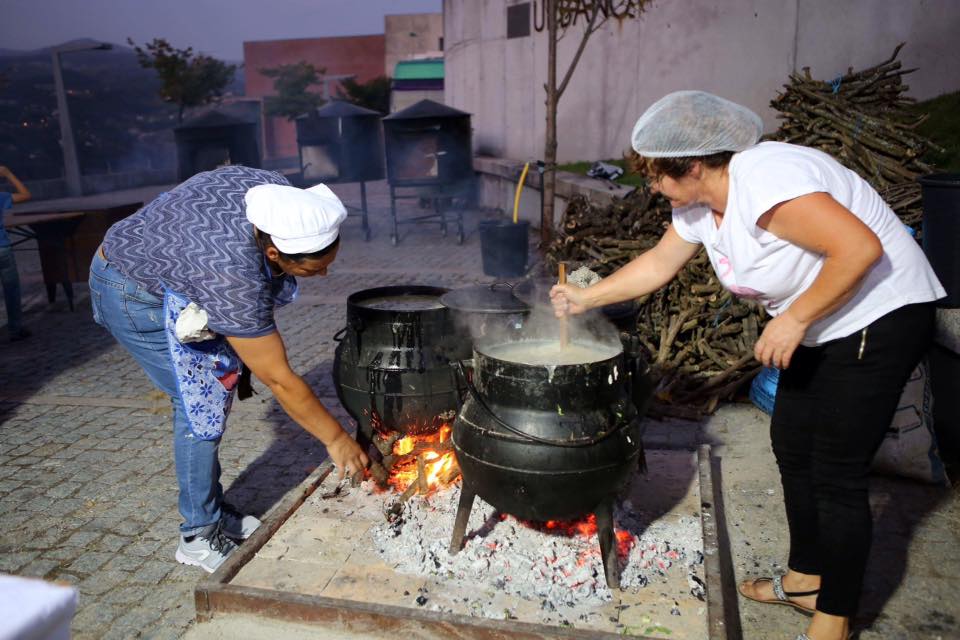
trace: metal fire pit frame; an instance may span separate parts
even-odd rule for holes
[[[361,217],[361,223],[365,241],[371,240],[371,229],[368,218],[368,210],[366,188],[366,182],[360,181],[361,203],[360,207],[343,203],[348,212],[348,215]]]
[[[348,213],[348,217],[360,217],[365,241],[370,241],[372,234],[371,227],[369,223],[369,213],[367,201],[366,181],[359,181],[360,191],[360,206],[353,205],[341,200]],[[302,169],[296,172],[288,173],[282,173],[292,185],[304,189],[321,183],[317,181],[308,181],[303,178]],[[322,183],[329,185],[350,184],[348,181],[339,181],[333,180]]]
[[[453,207],[448,211],[444,201],[454,198],[463,193],[463,181],[450,183],[434,183],[418,185],[414,184],[390,184],[391,222],[392,226],[391,239],[392,246],[397,246],[400,240],[399,225],[416,224],[439,224],[442,234],[445,238],[448,233],[448,225],[457,225],[457,244],[462,245],[465,238],[463,215],[463,207]],[[399,220],[396,203],[399,200],[411,200],[429,200],[434,213],[419,215]],[[414,190],[414,193],[401,194],[401,190]]]
[[[392,633],[415,632],[422,638],[424,632],[435,634],[437,638],[456,638],[462,640],[545,640],[557,638],[587,640],[623,640],[625,636],[615,633],[459,615],[395,606],[235,585],[229,583],[316,489],[333,469],[328,461],[310,474],[301,484],[290,491],[271,511],[260,528],[215,572],[200,582],[195,589],[196,620],[200,622],[231,613],[263,616],[293,623],[317,623],[355,633]],[[708,444],[697,447],[701,505],[701,518],[707,603],[708,640],[722,640],[739,637],[739,618],[720,489],[714,482],[713,472],[719,469],[719,460],[712,457]],[[669,446],[647,451],[672,450]],[[646,636],[628,636],[635,638],[653,640]]]

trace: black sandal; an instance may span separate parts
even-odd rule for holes
[[[756,587],[758,583],[767,582],[771,582],[773,587],[773,591],[775,598],[771,600],[755,598],[747,594],[738,585],[738,592],[744,597],[759,603],[785,605],[790,606],[806,613],[815,613],[815,609],[804,606],[790,599],[792,598],[816,595],[819,593],[819,589],[802,592],[788,592],[784,591],[782,581],[784,577],[779,575],[772,577],[765,577],[757,578],[752,581],[751,586]]]

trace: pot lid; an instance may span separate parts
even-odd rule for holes
[[[494,283],[487,285],[477,285],[456,289],[448,292],[440,297],[440,302],[445,306],[456,311],[484,313],[524,313],[529,310],[529,306],[514,296],[511,285],[507,283]]]

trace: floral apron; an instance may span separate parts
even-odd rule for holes
[[[233,400],[235,390],[243,364],[224,336],[218,335],[214,339],[197,342],[181,343],[177,337],[175,329],[178,317],[190,302],[187,297],[165,288],[163,305],[164,309],[164,321],[169,354],[175,374],[179,393],[194,435],[203,440],[216,440],[222,436]],[[274,309],[279,308],[291,302],[297,297],[298,289],[295,277],[285,277],[274,281]]]

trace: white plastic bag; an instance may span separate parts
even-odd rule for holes
[[[175,332],[178,340],[182,343],[206,341],[215,338],[216,334],[207,327],[208,317],[205,311],[193,302],[192,302],[180,312],[175,325]]]

